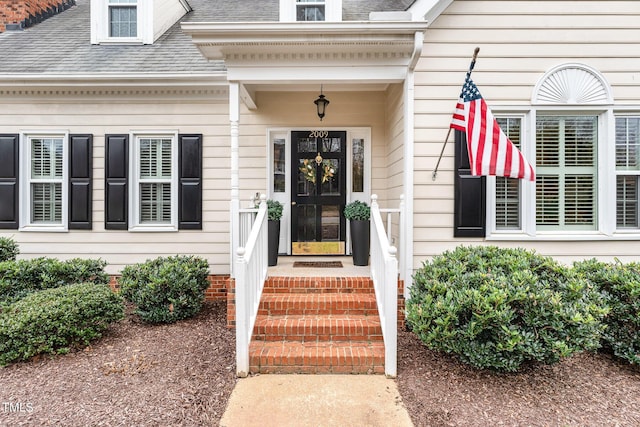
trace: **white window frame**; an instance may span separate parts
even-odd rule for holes
[[[622,236],[628,235],[633,236],[640,234],[640,220],[637,228],[618,228],[617,223],[617,176],[640,176],[640,171],[626,170],[618,170],[615,161],[615,146],[617,142],[615,135],[615,122],[617,118],[640,118],[640,111],[636,111],[634,112],[615,112],[613,121],[614,125],[614,165],[613,167],[615,172],[614,181],[614,191],[616,194],[614,200],[615,205],[614,214],[616,215],[615,226],[615,234]],[[638,207],[640,208],[640,202]]]
[[[20,222],[19,230],[24,231],[57,232],[64,232],[68,231],[68,213],[69,207],[68,190],[69,176],[68,178],[69,160],[69,132],[57,130],[48,131],[38,130],[32,131],[30,130],[20,131],[21,150],[20,148],[20,188],[19,192]],[[62,155],[63,162],[62,167],[62,178],[60,178],[62,194],[61,202],[62,206],[61,223],[55,224],[31,223],[31,138],[58,138],[62,139],[63,150]]]
[[[110,4],[109,0],[91,0],[91,44],[153,44],[153,0],[137,0],[135,5],[137,10],[137,37],[111,37],[109,29],[109,12]]]
[[[325,10],[325,21],[297,21],[297,0],[280,0],[280,22],[304,22],[308,23],[313,22],[338,22],[342,21],[342,0],[324,0]],[[318,2],[322,2],[322,0]]]
[[[597,173],[597,225],[596,230],[560,230],[556,231],[536,229],[536,202],[535,183],[528,181],[522,181],[522,230],[495,230],[495,178],[488,176],[487,187],[487,240],[564,240],[568,241],[591,240],[640,240],[640,230],[630,229],[616,230],[616,184],[615,151],[615,117],[613,108],[574,107],[548,107],[532,108],[525,115],[522,148],[522,153],[535,168],[536,150],[535,123],[538,114],[558,116],[584,115],[598,117]],[[516,113],[508,113],[503,110],[499,113],[493,113],[500,117],[516,116]]]
[[[129,231],[156,232],[178,231],[178,186],[179,182],[178,171],[178,131],[173,130],[171,131],[134,131],[130,133],[130,144],[129,152],[130,156],[129,167],[129,174],[130,178],[129,183]],[[143,138],[169,138],[172,140],[171,153],[171,177],[168,181],[171,185],[171,221],[166,224],[140,223],[140,193],[139,189],[140,179],[139,177],[140,167],[139,161],[140,157],[140,148],[139,141]]]

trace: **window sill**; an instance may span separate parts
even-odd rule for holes
[[[611,235],[598,232],[566,233],[539,233],[535,235],[531,235],[519,232],[511,233],[495,233],[486,237],[486,241],[529,241],[533,242],[538,241],[633,241],[640,240],[640,230],[632,232],[626,233],[617,232]]]
[[[19,228],[19,232],[49,232],[60,233],[69,231],[67,227],[60,225],[26,225],[28,226],[23,226]]]
[[[128,38],[109,38],[107,39],[103,39],[98,41],[98,45],[144,45],[143,39],[134,38],[136,39]]]
[[[133,232],[179,232],[177,226],[172,225],[168,226],[156,225],[152,225],[146,226],[139,225],[130,227],[128,231]]]

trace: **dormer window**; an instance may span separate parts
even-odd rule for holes
[[[342,21],[342,0],[280,0],[280,21],[285,22],[311,22],[321,22],[325,21],[330,22],[335,22]]]
[[[296,21],[325,21],[325,0],[296,0]]]
[[[108,0],[109,37],[120,38],[120,37],[135,38],[138,36],[137,13],[137,0]]]

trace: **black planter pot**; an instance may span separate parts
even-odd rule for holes
[[[273,266],[277,265],[279,247],[280,233],[280,220],[268,220],[268,266]]]
[[[353,261],[354,265],[359,266],[365,266],[369,264],[370,244],[370,220],[351,220],[350,223],[351,242]]]

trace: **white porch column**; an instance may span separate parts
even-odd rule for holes
[[[403,237],[401,250],[404,256],[403,262],[401,267],[400,278],[404,280],[404,291],[405,299],[409,299],[409,290],[412,284],[413,264],[413,228],[414,220],[413,216],[414,208],[414,153],[415,119],[414,70],[420,58],[424,41],[424,32],[416,32],[414,36],[414,49],[411,61],[408,67],[407,74],[404,83],[404,109],[403,113],[404,123],[404,173],[403,178],[404,196],[404,206]]]
[[[240,245],[239,239],[240,235],[239,212],[240,208],[239,191],[239,129],[240,107],[240,86],[238,82],[229,82],[229,107],[230,129],[231,159],[231,204],[230,208],[231,240],[230,262],[231,266],[231,276],[235,277],[235,265],[234,261],[238,248]]]

